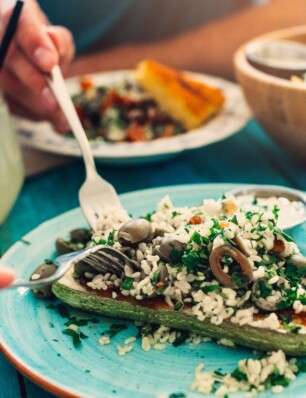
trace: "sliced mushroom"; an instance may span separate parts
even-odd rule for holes
[[[59,255],[70,253],[77,250],[83,249],[91,239],[92,233],[92,231],[87,229],[75,229],[70,232],[70,240],[65,240],[61,238],[57,238],[56,241],[56,249]]]
[[[154,237],[163,237],[167,231],[163,228],[157,227],[154,232]]]
[[[167,268],[165,264],[160,263],[158,266],[159,275],[158,280],[162,282],[165,282],[167,279],[169,274]]]
[[[267,312],[273,312],[277,310],[278,310],[278,303],[282,300],[281,296],[276,299],[278,300],[272,301],[268,300],[267,298],[271,296],[263,297],[261,296],[260,283],[264,283],[266,284],[268,283],[266,278],[262,278],[255,281],[252,288],[252,302],[253,300],[255,306],[261,310]],[[281,277],[277,283],[279,286],[283,283],[287,282],[282,278]],[[271,287],[271,293],[273,290],[271,285]]]
[[[236,235],[234,239],[234,241],[237,245],[237,247],[244,255],[249,256],[251,255],[250,249],[247,246],[244,239],[239,235]]]
[[[43,279],[51,276],[56,272],[57,266],[53,263],[47,263],[49,264],[44,263],[44,264],[39,265],[31,275],[29,281],[30,279],[30,281]],[[54,296],[52,291],[51,289],[51,285],[36,289],[31,289],[31,290],[36,297],[41,299],[46,298],[50,298]]]
[[[92,231],[88,229],[83,228],[79,228],[71,231],[70,234],[71,240],[75,243],[80,243],[86,246],[88,242],[90,242],[91,241]]]
[[[148,297],[152,298],[157,296],[162,293],[158,290],[162,288],[162,292],[168,285],[168,278],[169,274],[166,265],[162,263],[161,262],[158,266],[158,271],[159,271],[157,280],[154,287],[153,286],[153,291],[150,293],[151,294],[147,293]]]
[[[223,245],[214,249],[211,253],[209,259],[210,266],[211,270],[215,277],[219,282],[225,286],[233,288],[237,288],[237,287],[229,273],[224,272],[222,262],[223,257],[226,255],[230,256],[241,268],[241,273],[245,276],[251,281],[253,277],[253,273],[252,268],[248,260],[243,253],[242,253],[237,249],[231,246],[227,245]]]
[[[65,241],[65,240],[61,238],[57,238],[56,241],[56,250],[59,255],[67,254],[77,250],[83,249],[84,248],[84,244],[78,243],[74,243],[69,241]]]
[[[280,300],[276,302],[271,302],[269,301],[265,298],[260,297],[255,300],[254,301],[254,305],[259,309],[266,312],[273,312],[277,310],[278,309],[277,304],[278,304]]]
[[[118,234],[118,240],[121,245],[126,246],[136,246],[142,242],[150,242],[154,236],[154,232],[151,223],[145,219],[132,219],[127,222],[119,229]]]
[[[179,241],[175,238],[171,236],[165,236],[161,241],[160,245],[155,248],[154,250],[154,254],[157,254],[160,258],[162,260],[166,262],[171,262],[172,259],[173,261],[172,255],[174,251],[179,253],[183,251],[185,246],[182,242]]]
[[[288,280],[282,277],[279,277],[278,282],[277,280],[276,284],[278,287],[279,288],[283,290],[286,290],[290,288],[290,284]]]

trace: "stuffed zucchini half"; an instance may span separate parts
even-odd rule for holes
[[[296,334],[288,332],[283,329],[279,331],[275,330],[265,329],[247,325],[238,325],[233,323],[229,320],[225,320],[221,325],[212,324],[209,318],[201,321],[192,315],[191,311],[185,308],[179,311],[176,310],[156,299],[148,300],[144,303],[122,296],[115,298],[111,298],[109,292],[89,292],[82,286],[78,283],[73,282],[73,277],[68,275],[52,285],[52,289],[55,295],[62,301],[67,304],[79,309],[111,317],[135,320],[152,323],[156,323],[181,330],[185,330],[207,336],[217,340],[224,338],[231,340],[235,344],[248,347],[259,350],[266,351],[282,350],[287,354],[295,356],[301,356],[306,355],[306,336],[302,334]]]
[[[124,212],[108,211],[102,219],[99,229],[92,237],[91,244],[100,246],[99,250],[79,262],[62,278],[51,286],[53,293],[63,302],[80,309],[108,316],[147,322],[196,333],[216,339],[226,338],[236,344],[263,351],[283,350],[287,354],[297,356],[306,354],[306,261],[293,240],[278,227],[279,208],[274,201],[261,205],[258,199],[240,207],[235,198],[225,196],[217,201],[207,200],[197,207],[175,207],[168,196],[158,204],[156,211],[143,218],[132,219]]]

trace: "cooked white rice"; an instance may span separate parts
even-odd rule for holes
[[[295,243],[284,234],[277,226],[279,212],[274,201],[265,203],[265,207],[245,205],[241,208],[234,197],[227,197],[217,200],[204,200],[201,205],[192,207],[175,207],[167,195],[158,203],[156,211],[151,215],[151,224],[154,230],[163,230],[165,236],[174,238],[186,246],[185,253],[208,254],[222,245],[235,245],[234,241],[238,236],[242,243],[253,274],[253,282],[264,280],[271,286],[269,295],[265,297],[266,302],[276,306],[281,301],[285,301],[287,292],[279,290],[278,285],[284,272],[284,267],[291,257],[300,253]],[[97,290],[105,290],[109,288],[119,288],[122,295],[135,297],[138,301],[159,294],[171,308],[178,303],[191,305],[190,312],[200,320],[208,319],[217,326],[227,319],[240,325],[248,324],[257,327],[285,331],[276,311],[258,318],[258,308],[251,299],[251,290],[239,291],[233,288],[224,286],[212,276],[199,269],[194,271],[183,264],[173,264],[163,261],[154,250],[161,244],[162,237],[157,235],[150,243],[141,242],[137,247],[129,249],[129,256],[139,262],[142,272],[136,272],[127,267],[121,278],[108,274],[95,276],[88,281],[88,286]],[[114,237],[113,247],[120,249],[121,245],[118,241],[118,230],[130,218],[125,211],[111,211],[107,209],[100,217],[99,228],[92,240],[97,244],[113,233]],[[287,305],[297,314],[306,311],[306,296],[305,285],[301,281],[290,288],[297,291],[296,299]],[[167,268],[167,282],[161,291],[154,285],[154,278],[158,272],[161,262]],[[125,277],[133,278],[130,289],[121,289]],[[224,262],[223,272],[230,273],[232,264]],[[282,251],[274,255],[274,245],[280,245]],[[305,327],[298,324],[298,333],[305,333]],[[192,238],[196,235],[202,242]]]

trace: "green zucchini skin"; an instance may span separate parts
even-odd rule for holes
[[[306,355],[306,334],[299,334],[281,333],[273,330],[258,328],[246,325],[240,326],[231,322],[226,320],[220,325],[213,324],[208,320],[201,321],[184,311],[177,311],[170,309],[151,309],[140,304],[134,305],[129,302],[111,298],[102,297],[97,294],[72,288],[58,281],[52,285],[52,290],[56,297],[65,303],[73,307],[86,311],[92,312],[110,317],[121,318],[159,324],[169,327],[196,333],[218,340],[222,338],[226,338],[239,345],[262,351],[272,351],[282,349],[287,355],[298,356]]]

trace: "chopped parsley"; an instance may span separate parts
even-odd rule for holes
[[[69,328],[68,328],[64,330],[63,329],[63,333],[71,337],[73,342],[73,344],[75,347],[79,347],[81,344],[81,339],[85,339],[89,337],[82,332],[78,332]]]
[[[70,317],[68,321],[63,325],[68,326],[69,326],[73,324],[79,326],[84,326],[89,325],[87,324],[91,322],[93,323],[97,323],[99,322],[98,319],[95,318],[87,319],[76,318],[75,316],[71,317]]]
[[[155,324],[147,324],[144,326],[138,327],[138,331],[137,338],[144,336],[147,336],[154,333],[160,326],[161,325]]]
[[[275,206],[274,206],[272,211],[274,215],[276,220],[278,220],[279,216],[279,210],[280,212],[279,206],[278,208],[276,204]]]
[[[306,371],[306,362],[302,360],[298,359],[296,364],[298,368],[299,371],[305,373]]]
[[[221,287],[218,285],[207,285],[209,286],[205,286],[200,289],[202,289],[204,293],[215,292],[219,293],[220,291],[221,293]]]
[[[172,344],[176,347],[184,343],[189,336],[189,333],[185,331],[180,332],[180,335],[176,338]]]
[[[247,375],[238,368],[236,368],[231,374],[231,376],[237,380],[238,381],[247,381]]]
[[[154,272],[156,273],[154,273],[152,278],[151,281],[152,286],[155,286],[157,283],[159,279],[159,277],[160,271],[158,270],[156,271]]]
[[[31,244],[32,243],[27,240],[23,238],[21,238],[20,241],[25,244],[28,245],[29,245]]]
[[[70,316],[68,308],[64,305],[60,303],[53,304],[55,303],[51,303],[47,305],[48,310],[49,309],[52,309],[57,310],[61,317],[65,318],[69,318]]]
[[[240,294],[244,294],[245,290],[238,291],[242,288],[244,289],[246,288],[249,282],[249,278],[245,275],[240,272],[233,272],[231,276],[232,278],[232,280],[236,289],[239,289],[236,291]]]
[[[249,220],[251,220],[254,214],[257,214],[251,211],[248,211],[245,213],[245,217]]]
[[[145,215],[140,218],[143,218],[150,222],[152,221],[152,215],[153,215],[157,212],[154,211],[150,212],[149,212]]]
[[[172,214],[172,218],[176,217],[177,216],[182,214],[182,213],[175,211],[173,211]]]
[[[113,229],[109,234],[107,238],[107,239],[100,238],[97,244],[101,244],[106,245],[113,246],[115,242],[114,238],[115,232]]]
[[[274,227],[274,232],[279,235],[283,237],[287,242],[294,242],[293,238],[291,237],[283,231],[276,227]]]
[[[193,273],[195,274],[198,269],[201,268],[202,268],[202,262],[198,252],[192,250],[188,252],[185,252],[182,257],[182,262],[184,266],[186,266],[188,273]]]
[[[174,310],[177,311],[181,311],[183,309],[184,305],[184,303],[180,301],[177,301],[174,306]]]
[[[171,263],[175,263],[173,264],[180,263],[182,260],[182,252],[177,250],[174,247],[171,252],[169,258],[170,256]]]
[[[218,220],[213,217],[212,219],[213,223],[213,227],[212,228],[216,229],[220,229],[221,228]]]
[[[300,326],[295,325],[291,325],[285,322],[283,322],[283,325],[285,329],[289,332],[294,334],[298,334],[298,333],[301,328]]]
[[[235,214],[230,221],[231,222],[237,225],[238,225],[238,222],[237,217]]]
[[[108,337],[113,337],[123,330],[127,329],[127,325],[125,324],[112,324],[109,329],[104,332],[110,336]]]
[[[199,245],[201,245],[202,241],[202,238],[200,234],[196,231],[195,231],[190,238],[190,242],[193,242]]]
[[[131,277],[126,277],[123,282],[121,287],[123,291],[124,290],[131,290],[131,289],[133,286],[134,279]]]
[[[295,287],[296,288],[287,289],[283,291],[283,299],[277,304],[277,308],[281,310],[282,309],[286,309],[292,307],[292,306],[294,302],[297,298],[297,288]]]
[[[257,286],[258,290],[256,290],[255,295],[258,297],[266,298],[270,296],[271,296],[273,289],[272,285],[270,284],[266,281],[262,279],[259,279],[257,283]],[[258,293],[260,294],[257,294]]]

